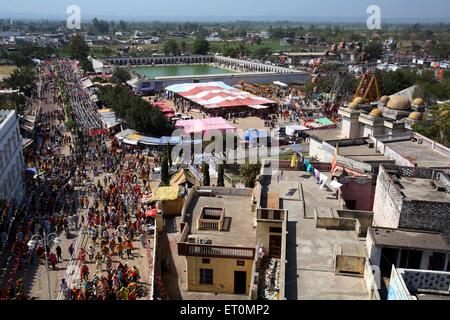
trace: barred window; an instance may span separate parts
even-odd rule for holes
[[[200,284],[212,285],[213,283],[213,269],[200,269]]]

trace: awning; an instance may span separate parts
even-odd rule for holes
[[[115,135],[115,136],[118,140],[122,140],[129,135],[134,133],[138,133],[134,130],[130,129],[126,129],[126,130],[120,132]]]
[[[167,187],[159,187],[154,194],[152,198],[152,201],[165,201],[176,200],[179,196],[180,187],[178,186],[171,186]]]
[[[283,87],[288,87],[288,85],[279,81],[274,81],[273,84]]]
[[[285,131],[287,135],[291,136],[297,131],[305,131],[310,130],[310,128],[300,125],[289,125],[287,126]]]
[[[266,109],[270,107],[271,106],[261,105],[250,105],[247,107],[251,107],[250,108],[259,110],[260,109]]]
[[[160,142],[161,139],[159,138],[148,137],[144,137],[138,142],[142,144],[149,145],[158,146]]]
[[[32,139],[24,138],[22,140],[22,148],[24,149],[32,145],[33,141]]]
[[[315,121],[320,124],[323,125],[330,126],[328,125],[332,125],[336,124],[334,123],[330,120],[327,118],[319,118],[321,119],[316,119]]]
[[[127,138],[123,139],[123,143],[125,143],[131,145],[138,145],[138,141],[134,140],[126,139]]]

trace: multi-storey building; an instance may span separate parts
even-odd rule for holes
[[[14,199],[19,200],[23,196],[24,188],[22,175],[24,171],[25,165],[22,149],[22,139],[19,128],[19,123],[14,110],[0,110],[0,199]]]

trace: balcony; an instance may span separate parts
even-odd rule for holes
[[[219,246],[199,244],[187,243],[183,243],[179,242],[178,245],[178,254],[184,256],[195,256],[199,257],[220,258],[227,258],[249,260],[253,260],[255,253],[255,248],[246,248],[223,246]]]

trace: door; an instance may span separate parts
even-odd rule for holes
[[[237,294],[246,294],[246,287],[247,279],[246,272],[244,271],[235,271],[234,274],[234,293]]]
[[[445,255],[444,253],[440,253],[434,252],[429,261],[429,270],[432,270],[441,271],[445,269]]]
[[[280,259],[281,257],[281,251],[282,237],[279,235],[270,235],[269,240],[269,255],[270,257]]]
[[[398,249],[388,248],[382,248],[381,255],[380,265],[380,269],[382,276],[386,277],[390,277],[391,272],[392,268],[392,265],[396,265],[397,258],[398,254]]]

